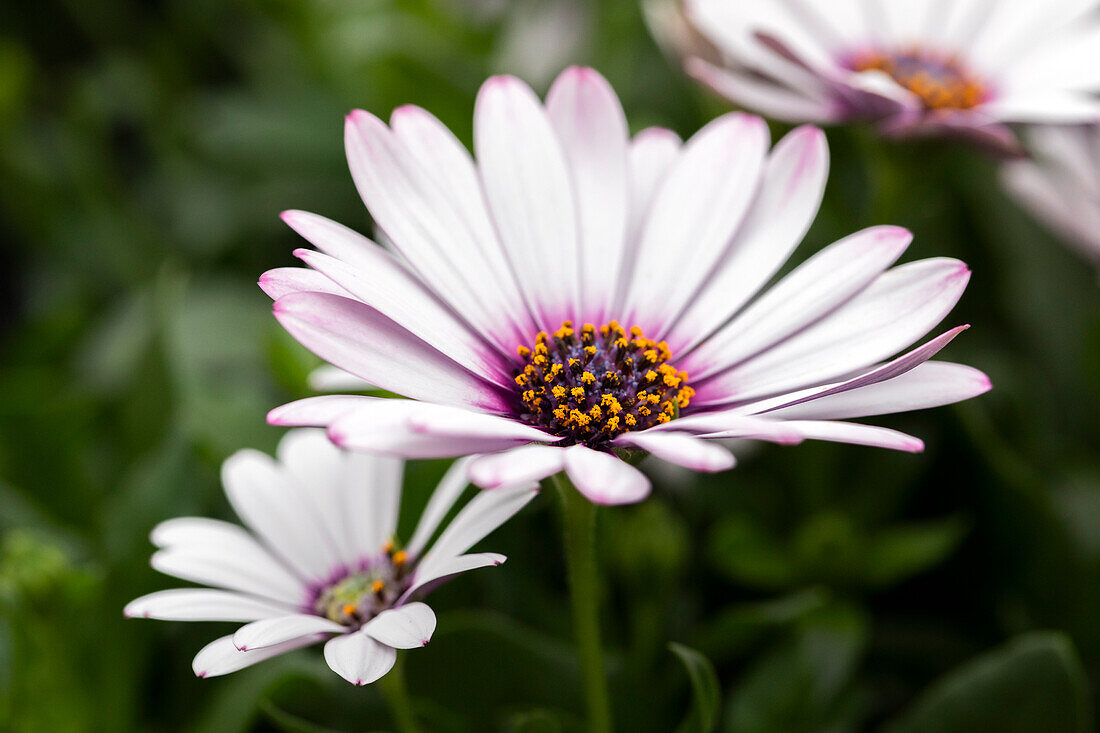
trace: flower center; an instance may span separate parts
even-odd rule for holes
[[[384,558],[359,571],[347,573],[343,577],[321,589],[317,594],[313,606],[314,613],[344,625],[357,627],[393,605],[408,586],[407,564],[409,559],[403,551],[395,551],[392,542],[387,542],[384,548]]]
[[[973,74],[955,57],[919,50],[911,50],[894,54],[872,51],[858,53],[849,60],[849,67],[856,71],[878,70],[887,73],[899,84],[917,96],[928,110],[953,109],[971,109],[987,99],[987,90],[981,80]]]
[[[625,432],[645,429],[673,419],[681,408],[687,407],[694,391],[687,383],[688,375],[667,363],[672,355],[666,343],[646,338],[638,326],[626,331],[614,320],[598,328],[589,323],[575,330],[571,321],[565,321],[559,330],[551,334],[539,332],[533,347],[520,346],[517,351],[524,363],[514,378],[520,393],[520,419],[563,438],[562,445],[582,444],[604,449],[612,439]]]

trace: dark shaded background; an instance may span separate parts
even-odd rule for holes
[[[376,690],[353,688],[325,669],[317,650],[303,651],[218,680],[195,680],[189,659],[221,626],[124,621],[120,608],[132,597],[173,584],[147,568],[149,528],[180,513],[230,516],[216,477],[220,460],[243,446],[272,450],[280,433],[263,422],[267,408],[308,393],[305,377],[316,362],[280,330],[254,280],[265,269],[290,264],[298,242],[276,217],[283,208],[304,208],[370,232],[342,156],[342,115],[355,106],[383,115],[406,101],[425,105],[469,142],[474,93],[488,73],[516,71],[541,90],[566,63],[592,63],[616,86],[633,129],[661,123],[687,136],[726,107],[689,83],[651,42],[634,2],[343,0],[6,0],[0,7],[0,544],[0,728],[20,731],[167,730],[384,730],[391,724]],[[723,729],[739,733],[989,731],[1088,731],[1100,664],[1100,302],[1095,273],[1012,206],[996,188],[993,164],[955,146],[881,143],[862,130],[829,130],[834,167],[822,213],[795,260],[864,225],[891,223],[912,227],[917,239],[906,257],[961,256],[975,271],[970,288],[945,325],[974,324],[945,354],[988,371],[996,391],[966,404],[881,421],[927,439],[920,457],[838,445],[739,448],[740,468],[706,479],[655,469],[656,496],[640,506],[601,512],[607,590],[605,624],[620,729],[672,731],[694,703],[688,676],[666,644],[676,640],[708,656],[719,673]],[[428,731],[573,731],[582,706],[572,652],[555,513],[544,496],[486,544],[513,557],[501,570],[474,574],[435,595],[440,628],[430,648],[407,654],[411,689]],[[446,464],[431,461],[409,467],[406,509],[410,520]]]

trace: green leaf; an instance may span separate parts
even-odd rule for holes
[[[822,588],[812,588],[772,600],[740,604],[728,607],[706,623],[699,632],[692,637],[694,644],[714,660],[737,653],[756,641],[766,633],[786,627],[810,613],[819,610],[829,602],[829,594]]]
[[[755,664],[737,686],[727,708],[726,730],[737,733],[819,733],[826,730],[840,729],[852,718],[854,695],[851,682],[866,641],[866,620],[862,610],[852,606],[835,604],[808,615],[790,636],[775,646]]]
[[[693,694],[691,710],[678,729],[678,733],[708,733],[717,727],[720,705],[720,689],[716,671],[710,661],[698,651],[677,643],[670,643],[669,648],[679,658],[686,668],[691,682]]]
[[[968,662],[933,684],[901,718],[884,729],[886,733],[969,733],[973,731],[996,731],[1002,733],[1086,733],[1092,729],[1092,711],[1085,674],[1070,640],[1063,634],[1051,632],[1035,632],[1018,637],[1003,646]]]
[[[882,531],[871,538],[868,544],[863,580],[870,585],[886,585],[897,582],[934,566],[948,557],[956,548],[968,530],[967,522],[958,517],[951,517],[943,520],[893,527]]]

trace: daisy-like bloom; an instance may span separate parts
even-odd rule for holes
[[[1019,144],[1006,123],[1073,123],[1100,119],[1100,101],[1089,95],[1100,90],[1100,20],[1097,0],[902,0],[832,0],[826,4],[807,0],[760,0],[754,3],[725,0],[684,0],[687,19],[719,52],[718,59],[688,58],[687,72],[737,104],[777,119],[794,122],[833,123],[864,119],[877,123],[886,135],[943,135],[969,138],[1003,152],[1018,152]]]
[[[1034,128],[1025,135],[1025,142],[1033,158],[1004,164],[1002,174],[1004,185],[1024,206],[1088,258],[1100,267],[1100,125],[1085,126],[1043,126]]]
[[[398,521],[403,463],[397,459],[341,452],[318,430],[298,430],[289,432],[279,444],[277,460],[254,450],[239,451],[224,462],[222,476],[228,500],[247,527],[208,518],[176,518],[157,525],[150,538],[159,548],[150,561],[159,572],[210,587],[163,590],[139,598],[126,605],[125,616],[168,620],[246,622],[234,633],[216,639],[194,657],[193,670],[200,678],[227,674],[294,649],[324,641],[324,658],[334,671],[354,684],[366,685],[385,675],[395,663],[396,650],[425,646],[437,625],[432,609],[419,600],[433,585],[459,573],[504,562],[505,557],[495,553],[463,553],[517,512],[537,493],[534,487],[478,494],[431,543],[437,529],[468,484],[465,463],[457,461],[435,490],[409,542],[400,547],[394,535]]]
[[[812,438],[917,451],[921,441],[883,428],[833,420],[923,408],[965,399],[989,389],[987,377],[966,366],[927,361],[961,330],[957,328],[892,361],[880,363],[926,334],[949,312],[965,288],[970,271],[955,259],[929,259],[887,270],[909,245],[910,233],[895,227],[873,227],[828,246],[763,293],[814,220],[827,175],[828,151],[820,129],[798,128],[770,149],[768,127],[759,117],[734,112],[713,121],[684,144],[669,130],[648,129],[630,139],[620,102],[604,79],[591,69],[572,68],[556,79],[544,104],[517,78],[493,77],[479,92],[475,113],[476,163],[453,135],[429,113],[412,106],[395,110],[389,125],[360,110],[347,117],[346,143],[351,172],[367,207],[394,247],[393,254],[337,223],[298,210],[284,213],[285,222],[318,248],[295,251],[309,267],[272,270],[260,279],[283,326],[315,354],[372,385],[410,399],[324,394],[272,410],[273,424],[326,426],[331,439],[345,448],[413,458],[485,454],[470,465],[472,480],[486,488],[542,479],[563,470],[589,500],[606,504],[640,501],[650,490],[648,479],[621,456],[639,452],[702,471],[723,471],[735,463],[728,450],[705,438],[749,437],[789,444]]]

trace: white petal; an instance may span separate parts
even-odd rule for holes
[[[1023,92],[996,99],[981,106],[981,110],[994,119],[1007,122],[1060,124],[1093,123],[1100,121],[1100,101],[1087,94],[1072,92],[1050,91],[1048,92]]]
[[[472,462],[469,469],[471,480],[480,487],[487,489],[508,488],[540,481],[564,469],[564,449],[553,446],[529,445],[479,457]]]
[[[472,412],[468,410],[407,400],[382,400],[366,404],[334,421],[329,428],[329,437],[339,445],[348,449],[410,458],[449,457],[501,450],[534,441],[553,442],[559,439],[533,427],[508,418]]]
[[[478,245],[470,242],[471,233],[455,208],[456,199],[441,185],[439,171],[425,168],[386,125],[371,114],[356,109],[348,118],[345,128],[345,142],[350,169],[359,192],[375,220],[420,278],[458,312],[488,331],[496,319],[493,315],[492,301],[482,297],[499,292],[483,288],[481,280],[489,273],[482,268],[480,274],[467,263],[476,256]],[[440,158],[437,168],[445,162]]]
[[[698,58],[690,58],[685,61],[685,70],[691,76],[739,106],[752,110],[773,119],[794,123],[806,122],[820,124],[838,121],[842,115],[842,107],[827,97],[824,83],[813,93],[808,94],[804,91],[790,88],[752,73],[733,69],[722,69]]]
[[[420,602],[413,602],[380,613],[362,627],[362,631],[383,644],[398,649],[410,649],[425,646],[431,638],[436,627],[436,616],[430,607]]]
[[[376,310],[358,301],[328,294],[297,293],[285,296],[274,304],[275,317],[292,336],[323,359],[379,387],[415,399],[423,399],[452,404],[460,404],[491,411],[502,411],[506,406],[498,391]]]
[[[793,445],[803,441],[802,436],[792,429],[787,427],[785,422],[780,420],[770,420],[762,417],[748,416],[737,409],[691,415],[648,429],[646,433],[675,432],[683,432],[710,437],[741,438],[763,440],[784,445]]]
[[[299,249],[294,254],[312,268],[324,274],[343,289],[463,366],[500,384],[511,384],[499,354],[484,340],[475,334],[423,285],[397,258],[352,230],[317,215],[293,211],[284,213],[283,219],[323,252]]]
[[[924,450],[924,443],[915,437],[896,431],[880,427],[846,422],[824,421],[810,421],[785,421],[787,427],[794,430],[805,439],[810,439],[886,448],[907,452],[919,452]]]
[[[480,492],[461,510],[423,557],[417,568],[417,573],[427,576],[433,574],[433,568],[447,562],[463,553],[517,513],[538,493],[537,488],[520,487],[513,489],[502,489]]]
[[[541,325],[551,329],[567,318],[574,318],[578,304],[579,250],[576,208],[565,154],[538,99],[526,84],[514,77],[498,76],[488,80],[479,90],[475,107],[474,140],[485,195],[502,244],[532,310],[542,320]]]
[[[696,403],[701,406],[760,397],[827,381],[863,368],[895,353],[923,336],[951,310],[965,289],[970,273],[963,263],[945,257],[910,263],[890,270],[845,305],[783,343],[717,376],[696,385]]]
[[[933,357],[958,335],[970,327],[965,325],[950,330],[920,346],[888,362],[857,373],[839,382],[817,386],[767,399],[747,403],[736,407],[734,411],[744,414],[761,414],[879,383],[902,375]]]
[[[801,127],[788,134],[774,148],[769,158],[758,195],[745,223],[738,233],[728,253],[716,266],[709,281],[678,321],[668,339],[677,354],[700,342],[730,318],[778,271],[799,243],[816,216],[824,190],[829,168],[829,153],[824,133],[814,127]]]
[[[153,543],[165,548],[152,555],[151,566],[160,572],[197,583],[239,591],[296,605],[302,602],[307,594],[302,581],[239,526],[211,519],[197,518],[178,518],[159,524],[152,533]]]
[[[268,547],[304,578],[315,580],[324,578],[339,560],[339,549],[324,527],[313,500],[305,495],[309,487],[304,487],[271,457],[259,451],[246,449],[231,455],[222,465],[222,482],[231,506],[244,523],[266,542]]]
[[[283,615],[293,612],[292,606],[233,592],[201,588],[185,588],[159,591],[142,596],[128,603],[123,612],[127,618],[145,618],[176,621],[235,621],[246,622]]]
[[[483,553],[465,554],[432,563],[427,572],[421,567],[416,570],[410,586],[402,596],[402,601],[413,596],[426,586],[434,582],[457,574],[484,567],[499,566],[505,562],[506,556],[496,553],[487,552]]]
[[[574,445],[565,451],[565,469],[577,490],[594,503],[610,505],[636,503],[648,496],[651,486],[649,480],[636,468],[615,456],[607,453],[596,451],[580,445]]]
[[[449,213],[453,207],[455,218],[449,228],[452,237],[447,246],[456,248],[458,266],[466,270],[465,279],[479,287],[488,277],[494,286],[479,294],[490,305],[489,320],[512,324],[514,330],[509,334],[506,329],[493,329],[493,336],[499,334],[497,342],[507,354],[512,354],[518,336],[536,331],[502,247],[490,217],[475,164],[466,148],[441,122],[428,112],[413,105],[405,105],[394,110],[391,119],[392,130],[408,152],[432,178],[438,179],[447,196],[435,207]],[[469,239],[463,235],[468,229]]]
[[[769,416],[787,419],[847,419],[925,409],[950,404],[971,398],[989,391],[991,384],[989,379],[983,372],[968,366],[946,362],[928,361],[898,377],[867,386],[804,402],[770,412]]]
[[[631,189],[630,200],[630,220],[628,241],[632,243],[636,240],[642,224],[651,207],[653,197],[680,152],[682,143],[676,132],[663,128],[653,127],[643,130],[634,136],[629,149],[629,164]]]
[[[345,296],[350,295],[345,290],[321,273],[301,267],[287,267],[270,270],[261,275],[258,283],[261,288],[273,301],[291,293],[304,292],[321,292]]]
[[[384,543],[394,537],[398,522],[403,480],[404,462],[395,458],[357,453],[345,453],[345,460],[338,490],[339,501],[344,510],[350,541],[354,554],[350,562],[378,556]]]
[[[912,233],[899,227],[880,226],[870,228],[849,236],[819,251],[764,294],[735,319],[698,348],[683,365],[694,379],[700,379],[744,360],[780,342],[831,312],[864,289],[899,257],[912,240]]]
[[[366,396],[332,395],[304,398],[275,408],[268,413],[267,420],[269,424],[283,426],[311,426],[324,427],[343,415],[368,402],[375,401],[381,398]]]
[[[661,339],[667,326],[679,314],[725,252],[737,228],[741,223],[757,190],[768,144],[768,128],[761,118],[734,112],[711,122],[688,141],[654,198],[653,208],[643,228],[632,277],[624,301],[625,322],[642,326],[651,337]]]
[[[311,637],[323,633],[343,633],[347,631],[346,627],[322,617],[310,614],[294,614],[271,618],[267,618],[249,623],[237,630],[233,636],[233,643],[239,650],[244,651],[274,646],[305,637]]]
[[[632,446],[650,453],[660,459],[698,471],[709,472],[719,472],[733,468],[736,462],[734,457],[725,447],[699,439],[688,433],[671,431],[665,432],[641,431],[625,433],[614,441],[618,445]]]
[[[378,388],[346,371],[330,365],[322,365],[310,372],[307,378],[308,388],[317,392],[334,392],[339,393],[372,391]]]
[[[598,72],[588,68],[572,67],[561,74],[551,87],[546,99],[546,110],[568,161],[577,208],[579,231],[581,291],[580,295],[581,311],[588,318],[602,322],[607,320],[607,311],[615,291],[625,238],[628,205],[627,164],[627,123],[619,101],[609,84]]]
[[[419,520],[413,535],[404,548],[410,557],[419,557],[441,522],[469,484],[469,466],[474,457],[463,457],[453,463],[432,494]]]
[[[287,652],[315,643],[320,640],[322,636],[303,637],[281,644],[251,651],[240,651],[234,646],[232,635],[226,635],[212,642],[199,651],[192,663],[194,673],[201,678],[213,677],[228,674]]]
[[[345,679],[356,685],[367,685],[384,676],[393,666],[396,660],[396,651],[391,647],[377,642],[361,630],[331,639],[324,646],[324,657],[331,669]]]
[[[304,489],[304,498],[311,501],[315,507],[325,532],[339,551],[340,557],[347,563],[358,558],[350,532],[347,515],[349,510],[341,484],[345,479],[346,454],[329,441],[323,430],[309,429],[295,429],[287,432],[278,445],[277,458],[291,477]]]

